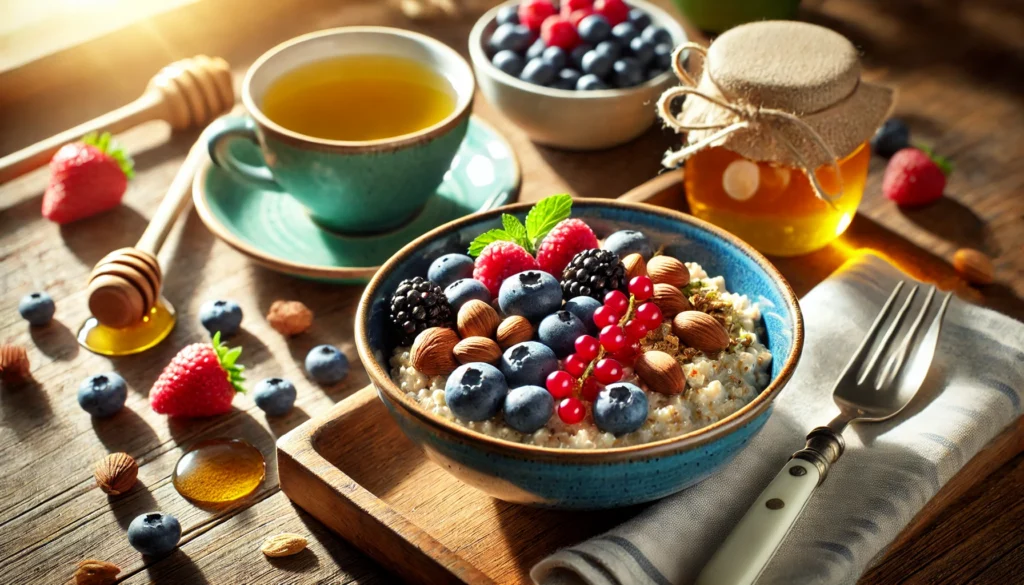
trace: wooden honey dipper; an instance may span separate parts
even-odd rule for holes
[[[139,322],[156,304],[162,288],[162,274],[156,255],[175,221],[190,199],[192,179],[206,152],[206,140],[200,139],[190,150],[184,162],[135,247],[127,247],[116,250],[103,257],[92,270],[88,283],[88,305],[91,313],[101,324],[116,328],[123,328]]]
[[[180,60],[166,66],[151,79],[143,95],[129,104],[11,154],[0,159],[0,185],[46,164],[60,147],[92,132],[106,131],[117,133],[147,121],[164,119],[176,130],[206,125],[221,114],[231,109],[235,101],[231,74],[227,62],[220,58],[201,56]]]

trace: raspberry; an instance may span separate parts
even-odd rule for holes
[[[547,46],[556,46],[566,51],[570,51],[578,45],[580,40],[576,28],[568,18],[553,16],[544,21],[541,28],[541,37]]]
[[[518,12],[519,20],[522,25],[534,32],[539,32],[542,24],[547,18],[557,13],[557,10],[554,5],[550,0],[525,0],[519,5]]]
[[[497,297],[502,282],[507,278],[520,272],[538,268],[538,263],[524,248],[512,242],[506,241],[494,241],[487,245],[482,251],[476,261],[472,277],[484,284],[488,289],[493,297]]]
[[[560,278],[565,268],[576,254],[585,250],[599,248],[598,240],[589,226],[580,219],[566,219],[557,224],[542,241],[538,247],[537,259],[540,269]]]
[[[948,164],[943,160],[936,161],[925,152],[915,148],[904,148],[892,156],[884,173],[882,187],[884,196],[900,205],[912,206],[928,204],[941,198],[945,187]]]
[[[627,20],[629,13],[629,7],[621,0],[596,0],[594,4],[594,10],[606,18],[613,27],[618,24]]]
[[[560,11],[563,17],[568,17],[572,12],[583,9],[592,10],[593,2],[592,0],[563,0],[560,4]]]
[[[581,21],[588,16],[595,14],[592,8],[583,8],[572,11],[568,16],[568,18],[571,24],[578,29]]]

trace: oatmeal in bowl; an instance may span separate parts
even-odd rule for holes
[[[772,401],[790,375],[802,345],[802,325],[794,295],[771,265],[739,240],[688,216],[648,206],[554,196],[531,206],[521,204],[452,222],[410,244],[384,266],[366,290],[357,318],[357,345],[384,404],[409,437],[446,470],[503,500],[559,507],[611,507],[658,498],[697,482],[732,457],[766,421]],[[581,493],[575,483],[588,476],[602,481],[602,490]]]

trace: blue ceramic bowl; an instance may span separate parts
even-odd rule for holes
[[[501,213],[511,213],[523,219],[531,204],[517,204],[470,216],[441,226],[410,243],[386,262],[365,289],[356,318],[356,340],[360,357],[384,404],[407,436],[426,451],[427,456],[463,481],[499,499],[511,502],[558,508],[592,509],[618,507],[656,500],[703,481],[732,459],[762,427],[771,413],[773,401],[792,375],[803,345],[803,323],[796,296],[784,278],[763,256],[731,234],[687,215],[660,207],[612,201],[579,199],[574,202],[573,216],[585,220],[601,238],[619,229],[637,229],[647,234],[656,246],[665,246],[669,254],[702,264],[709,274],[723,275],[730,290],[746,294],[761,305],[768,346],[773,355],[771,382],[751,403],[717,423],[688,434],[651,443],[619,448],[587,450],[563,450],[512,443],[483,435],[425,412],[390,380],[388,360],[394,345],[387,332],[388,298],[402,279],[425,275],[430,262],[441,254],[464,250],[477,234],[501,226]]]

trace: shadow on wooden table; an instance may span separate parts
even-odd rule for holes
[[[155,585],[209,585],[209,581],[190,557],[179,548],[166,557],[160,559],[146,567],[146,571],[151,582]]]

